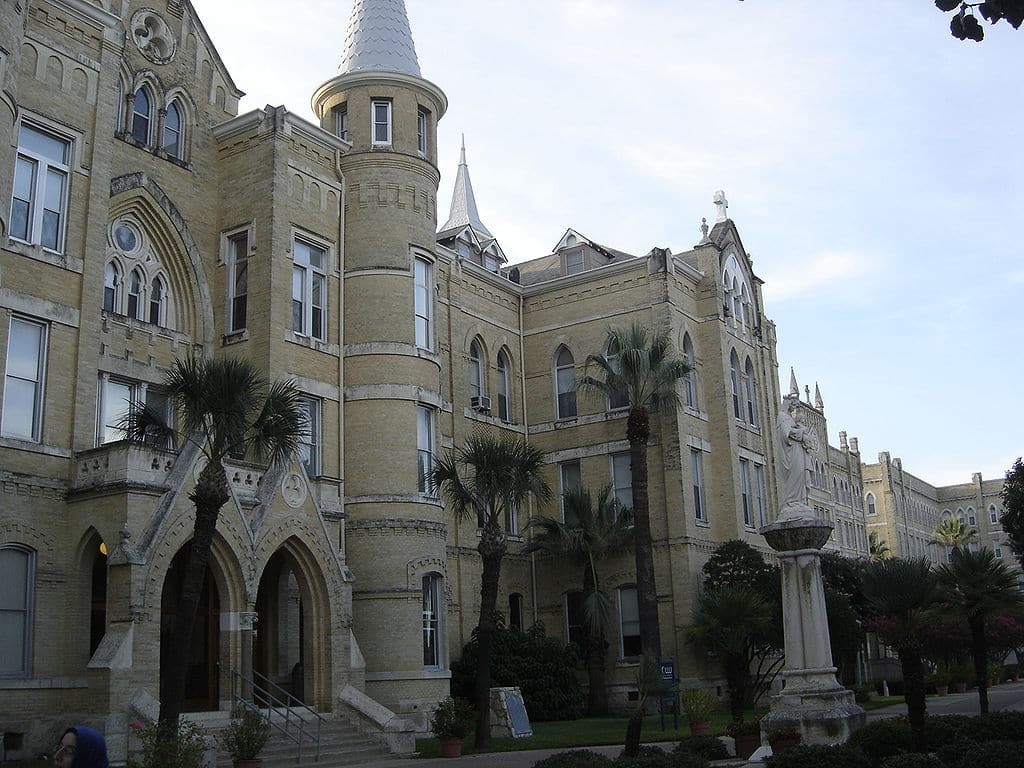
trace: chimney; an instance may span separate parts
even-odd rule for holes
[[[847,438],[847,433],[844,431],[840,431],[839,434],[840,448],[845,451],[849,450]]]

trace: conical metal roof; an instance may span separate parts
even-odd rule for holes
[[[467,166],[465,144],[463,137],[460,159],[451,205],[449,219],[439,231],[445,233],[468,226],[472,227],[481,239],[493,239],[493,236],[480,219]]]
[[[339,69],[339,75],[360,71],[390,71],[421,77],[421,73],[406,11],[404,0],[355,0],[349,23]]]

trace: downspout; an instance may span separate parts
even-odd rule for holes
[[[520,285],[518,315],[518,337],[519,347],[521,399],[523,415],[524,440],[529,441],[529,424],[526,391],[524,329],[523,330],[524,294]],[[531,552],[530,560],[531,596],[533,619],[533,625],[538,621],[536,552]],[[535,499],[531,496],[528,501],[529,519],[533,520]]]
[[[339,341],[338,374],[339,396],[338,404],[339,508],[341,516],[338,546],[345,563],[347,562],[345,494],[345,377],[345,347],[344,326],[345,304],[345,228],[344,215],[347,191],[346,182],[340,164],[341,154],[340,150],[335,150],[335,171],[341,185],[338,218],[338,257],[339,279],[338,316],[338,337]]]

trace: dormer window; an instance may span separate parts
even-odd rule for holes
[[[582,247],[566,252],[564,257],[565,263],[565,274],[570,275],[580,273],[584,271],[584,256]]]
[[[372,100],[372,144],[377,145],[390,145],[392,141],[392,102],[387,99]]]
[[[483,260],[483,266],[489,271],[497,273],[499,268],[499,263],[497,258],[491,254],[485,252]]]

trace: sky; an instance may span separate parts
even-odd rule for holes
[[[548,254],[568,226],[605,245],[640,255],[656,246],[685,251],[698,242],[701,216],[714,222],[713,192],[721,188],[764,289],[766,315],[777,324],[779,373],[785,392],[792,365],[800,385],[820,386],[833,445],[841,429],[858,438],[863,461],[874,462],[880,450],[902,459],[904,468],[934,485],[970,482],[973,471],[998,479],[1024,451],[1021,421],[1014,404],[1024,373],[1020,343],[1024,262],[1020,225],[1024,217],[1024,101],[1020,80],[1024,35],[1003,24],[987,27],[983,44],[955,41],[948,32],[949,17],[928,1],[882,0],[872,3],[793,0],[405,0],[423,76],[443,88],[451,104],[438,129],[440,170],[439,221],[447,219],[462,133],[481,218],[514,262]],[[311,93],[337,71],[351,6],[348,0],[248,0],[245,13],[223,0],[192,0],[244,98],[241,111],[282,104],[311,121]]]

